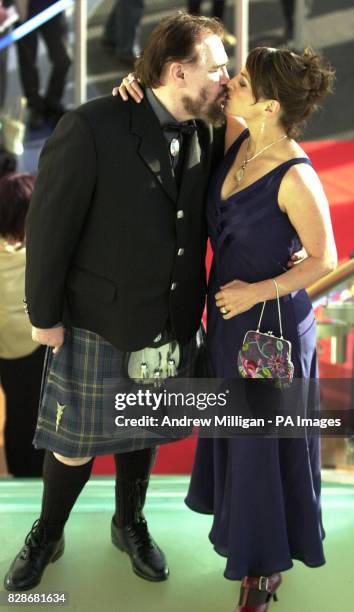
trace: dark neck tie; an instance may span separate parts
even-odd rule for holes
[[[193,134],[197,127],[194,121],[184,121],[186,122],[176,123],[168,123],[164,125],[163,126],[163,131],[166,132],[172,132],[177,133],[183,135],[189,135]]]

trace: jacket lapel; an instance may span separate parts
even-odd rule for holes
[[[173,202],[177,202],[178,193],[169,158],[167,144],[157,118],[151,107],[145,98],[139,105],[131,101],[131,132],[139,137],[139,141],[137,151],[140,156],[158,181],[165,192]]]

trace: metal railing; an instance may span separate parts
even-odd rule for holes
[[[340,265],[336,270],[335,270],[319,280],[308,288],[307,291],[312,301],[319,299],[327,294],[332,289],[340,283],[344,281],[349,279],[354,276],[354,259],[351,259]]]

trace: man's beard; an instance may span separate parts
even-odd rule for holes
[[[222,106],[221,101],[227,91],[226,87],[218,97],[213,101],[208,103],[208,89],[203,87],[197,100],[194,100],[187,96],[182,97],[182,103],[186,112],[193,117],[197,119],[201,119],[217,128],[225,123],[225,115]]]

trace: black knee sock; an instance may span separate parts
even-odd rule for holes
[[[93,459],[81,466],[69,466],[64,464],[57,460],[51,451],[46,451],[43,468],[44,492],[43,490],[42,509],[40,519],[45,528],[48,539],[52,540],[56,540],[60,538],[65,524],[78,497],[85,484],[89,480],[93,463]]]
[[[144,503],[150,475],[156,455],[156,448],[149,448],[142,450],[119,454],[114,455],[116,470],[116,508],[114,518],[115,524],[120,527],[131,522],[137,521],[142,514]]]
[[[114,457],[116,468],[116,472],[117,478],[128,481],[132,481],[138,479],[144,480],[149,477],[152,468],[156,457],[156,448],[148,448],[140,450],[125,453],[115,454]]]

